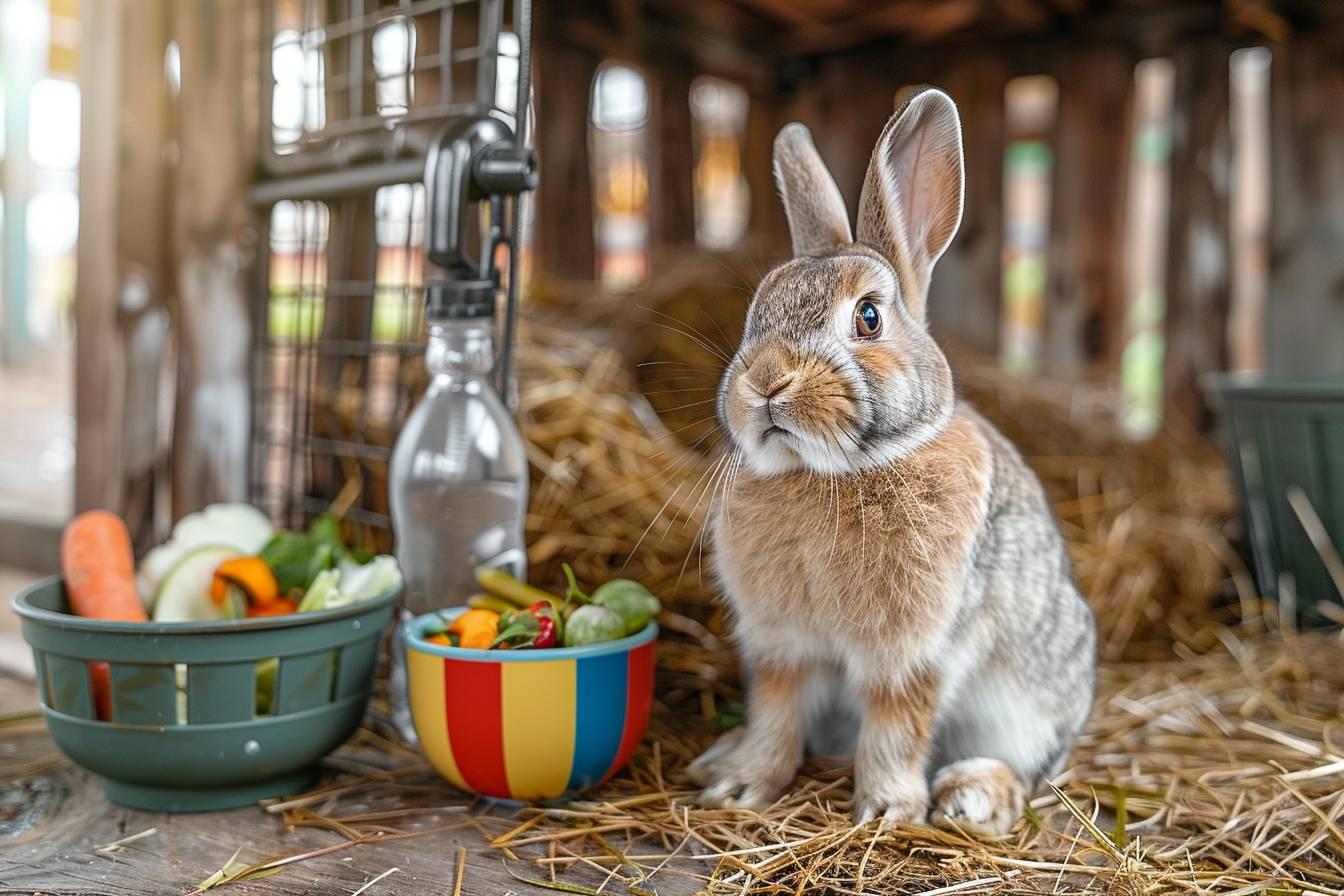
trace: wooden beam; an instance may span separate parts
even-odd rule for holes
[[[175,36],[181,55],[181,92],[177,108],[179,162],[176,173],[177,195],[173,216],[173,247],[175,251],[178,299],[173,325],[179,352],[179,389],[173,441],[173,513],[176,518],[211,501],[248,499],[247,465],[250,433],[249,356],[250,331],[248,258],[254,250],[250,236],[257,231],[246,199],[255,153],[255,116],[247,115],[250,80],[244,62],[257,30],[253,16],[223,5],[180,0],[175,5]]]
[[[1271,91],[1273,191],[1271,217],[1270,285],[1265,320],[1266,368],[1279,372],[1339,371],[1344,352],[1344,254],[1340,250],[1340,221],[1344,219],[1344,181],[1339,160],[1344,157],[1344,116],[1340,116],[1339,97],[1344,96],[1344,29],[1292,40],[1276,50],[1271,69]]]
[[[1164,378],[1167,408],[1202,428],[1212,422],[1202,383],[1205,374],[1226,369],[1230,240],[1228,192],[1230,186],[1229,83],[1229,45],[1220,39],[1178,46],[1171,55],[1175,68],[1171,166],[1173,197],[1170,214]]]
[[[558,34],[561,16],[545,14],[549,7],[540,7],[535,37],[536,144],[538,148],[539,184],[536,199],[536,248],[539,270],[547,274],[576,279],[592,279],[596,272],[592,177],[588,147],[591,88],[601,57],[588,46],[571,43]]]
[[[1001,264],[1003,237],[1003,171],[1005,142],[1004,89],[1010,74],[1009,63],[999,54],[977,52],[954,55],[937,68],[924,68],[934,85],[946,90],[959,106],[963,131],[966,185],[964,212],[960,230],[935,269],[930,285],[929,318],[933,334],[940,339],[949,337],[988,355],[997,353],[999,336]]]
[[[980,17],[981,7],[979,0],[947,0],[934,4],[921,0],[896,0],[876,6],[828,26],[798,28],[774,43],[775,52],[782,55],[801,55],[831,53],[898,34],[919,43],[930,43],[975,24]]]
[[[817,18],[804,9],[799,8],[795,0],[735,0],[737,5],[746,7],[772,18],[797,26],[815,28],[821,24]]]
[[[80,17],[81,159],[79,174],[81,206],[77,255],[76,322],[76,510],[101,507],[123,512],[127,495],[126,423],[136,412],[126,406],[127,348],[118,320],[118,301],[129,278],[140,278],[152,291],[152,301],[159,304],[170,283],[166,211],[170,191],[164,160],[169,138],[169,99],[164,74],[164,56],[169,38],[169,0],[108,0],[85,6]]]
[[[646,59],[643,67],[651,98],[648,138],[650,179],[650,220],[653,245],[692,244],[695,239],[695,215],[693,185],[694,171],[694,152],[690,102],[690,92],[694,71],[686,59],[664,54]]]
[[[743,150],[743,168],[750,192],[750,212],[748,231],[761,242],[783,254],[790,245],[786,219],[776,188],[773,172],[773,141],[779,130],[786,122],[782,108],[777,98],[772,95],[751,94],[749,100]]]

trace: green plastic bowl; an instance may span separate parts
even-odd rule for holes
[[[71,615],[61,578],[53,576],[23,590],[12,601],[26,639],[33,649],[40,699],[52,739],[73,762],[99,776],[111,801],[134,808],[176,812],[231,808],[305,789],[316,779],[319,760],[352,734],[363,719],[371,689],[378,646],[400,589],[343,608],[282,616],[203,623],[129,623],[85,618]],[[109,663],[111,721],[99,721],[95,714],[90,664]],[[275,673],[270,706],[257,706],[258,664],[265,676]]]

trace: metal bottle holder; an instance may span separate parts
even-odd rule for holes
[[[506,245],[509,255],[505,328],[495,376],[498,393],[507,400],[518,296],[516,253],[520,237],[518,197],[537,185],[535,152],[517,142],[508,126],[496,118],[484,116],[454,119],[434,139],[427,158],[425,176],[428,224],[427,259],[438,268],[438,275],[426,281],[427,319],[439,317],[481,317],[493,315],[502,272],[494,265],[499,246]],[[470,236],[480,203],[484,203],[489,217],[477,258],[470,256]],[[513,236],[505,236],[505,200],[512,200],[515,226]]]

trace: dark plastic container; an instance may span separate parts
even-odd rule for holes
[[[1299,611],[1306,621],[1325,621],[1315,608],[1319,601],[1342,602],[1319,553],[1287,497],[1293,486],[1302,490],[1337,550],[1344,552],[1344,379],[1278,379],[1247,375],[1224,375],[1209,380],[1209,387],[1221,405],[1229,466],[1239,487],[1260,590],[1265,596],[1278,597],[1281,573],[1293,575]]]
[[[229,808],[304,789],[315,780],[320,759],[354,733],[366,711],[381,634],[390,618],[397,590],[343,608],[302,614],[206,623],[135,623],[106,621],[70,615],[62,581],[54,576],[21,591],[12,603],[34,655],[41,703],[51,737],[73,762],[101,777],[109,800],[132,807],[160,811],[196,811]],[[98,721],[94,707],[90,663],[109,662],[112,720]],[[270,706],[258,705],[258,665],[264,678],[274,675]]]

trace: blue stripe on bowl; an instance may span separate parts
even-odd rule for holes
[[[615,653],[578,659],[575,740],[574,753],[567,790],[585,789],[597,783],[609,768],[619,749],[625,722],[628,659],[626,653]]]

